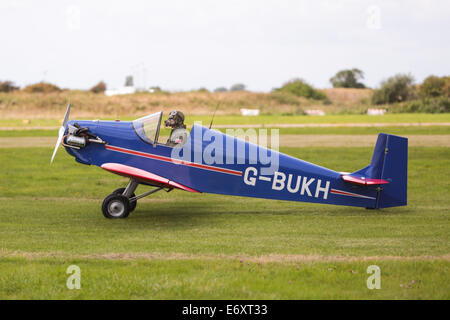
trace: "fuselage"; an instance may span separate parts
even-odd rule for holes
[[[250,197],[364,207],[375,207],[377,196],[376,186],[359,186],[343,181],[340,173],[251,143],[202,126],[194,125],[187,142],[182,148],[168,146],[143,139],[136,131],[133,122],[119,121],[85,121],[71,120],[68,125],[77,123],[102,139],[106,144],[89,144],[85,147],[77,150],[66,147],[67,152],[76,158],[78,162],[89,165],[101,166],[106,163],[117,163],[144,170],[184,185],[200,192]]]

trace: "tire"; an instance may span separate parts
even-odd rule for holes
[[[121,195],[115,194],[111,194],[104,199],[102,206],[102,210],[103,214],[106,218],[113,219],[125,218],[129,216],[130,210],[130,203],[127,197]]]
[[[135,201],[130,201],[129,209],[131,213],[132,212],[135,210],[137,203],[136,199]],[[125,188],[117,188],[119,189],[114,190],[112,194],[115,194],[122,195],[125,190]],[[135,193],[132,193],[131,197],[135,197]]]

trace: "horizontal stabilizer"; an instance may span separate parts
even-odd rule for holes
[[[168,179],[146,171],[141,169],[129,166],[116,163],[106,163],[101,166],[102,168],[113,173],[123,176],[133,178],[139,181],[149,183],[157,186],[180,189],[185,191],[194,192],[198,193],[199,191],[190,188]]]
[[[349,175],[342,175],[342,179],[347,182],[353,183],[361,185],[377,185],[386,184],[390,183],[386,180],[382,179],[376,179],[361,177],[357,177]]]

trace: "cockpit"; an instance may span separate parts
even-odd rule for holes
[[[156,145],[158,141],[162,116],[162,112],[158,112],[153,114],[137,119],[132,122],[134,130],[139,137],[144,141],[150,144]]]
[[[137,119],[132,122],[133,127],[137,135],[145,142],[151,144],[155,147],[158,144],[170,146],[182,146],[187,140],[189,133],[185,128],[180,128],[172,129],[172,131],[168,132],[170,128],[162,129],[161,128],[161,124],[163,112],[161,111],[156,113]],[[158,141],[160,134],[161,130],[162,130],[164,135],[168,134],[171,138],[165,142]],[[179,143],[175,142],[175,144],[171,141],[174,136],[179,137],[182,142]]]

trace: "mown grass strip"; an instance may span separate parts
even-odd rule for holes
[[[239,115],[216,115],[214,119],[214,124],[221,125],[252,124],[262,125],[278,123],[281,124],[294,124],[299,123],[303,124],[314,123],[400,123],[416,123],[439,122],[450,122],[450,113],[438,114],[404,113],[406,114],[387,114],[383,116],[355,115],[337,115],[315,116],[291,115],[292,116],[270,115],[265,115],[250,117],[246,117]],[[42,118],[30,119],[0,119],[0,127],[8,127],[59,126],[64,115],[64,110],[62,110],[61,116],[53,119]],[[209,126],[212,115],[192,115],[186,114],[186,124],[192,124],[196,121],[202,121],[204,125]],[[139,117],[121,117],[120,119],[124,121],[130,121]],[[71,119],[92,119],[84,117],[76,117],[72,116]],[[103,118],[100,120],[116,120],[116,118]]]
[[[450,264],[443,261],[384,261],[308,263],[285,264],[279,263],[255,263],[244,260],[154,260],[150,261],[140,260],[123,261],[99,259],[95,260],[50,258],[31,261],[20,258],[9,258],[0,260],[0,299],[449,299],[449,293],[446,279]],[[69,276],[66,272],[69,265],[76,265],[81,269],[80,289],[69,290],[66,284]],[[371,265],[377,265],[381,271],[381,288],[369,290],[367,286],[368,273],[367,268]]]
[[[370,135],[377,134],[381,132],[398,135],[435,135],[450,134],[450,126],[416,126],[414,127],[338,127],[332,128],[328,127],[294,128],[282,128],[270,127],[266,128],[270,134],[272,129],[277,129],[280,134],[292,134],[305,135],[309,134],[320,135],[332,134],[341,135]],[[42,130],[38,129],[28,130],[15,129],[13,130],[0,130],[0,137],[57,137],[57,129],[47,130]],[[161,130],[161,135],[169,135],[168,131]],[[226,133],[226,129],[220,128],[216,130]]]

